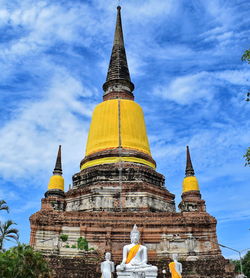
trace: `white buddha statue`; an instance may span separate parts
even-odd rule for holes
[[[157,268],[158,267],[147,264],[147,248],[139,243],[140,237],[140,233],[138,230],[136,225],[134,225],[133,229],[130,234],[131,242],[131,244],[123,246],[123,259],[121,264],[117,266],[118,276],[119,278],[119,272],[143,272],[145,273],[150,272],[152,275],[152,272],[156,274],[155,277],[157,276]]]
[[[112,274],[114,271],[114,262],[111,261],[111,253],[107,252],[105,255],[105,261],[101,263],[101,266],[102,278],[112,278]]]
[[[177,261],[178,256],[177,254],[173,254],[173,263],[172,261],[169,265],[169,268],[171,275],[172,278],[182,278],[181,273],[182,275],[182,265],[181,263]]]

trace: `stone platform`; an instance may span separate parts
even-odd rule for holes
[[[117,272],[117,278],[154,278],[158,277],[157,272],[158,271],[144,271],[146,272],[142,271],[138,270],[139,271],[129,271]]]

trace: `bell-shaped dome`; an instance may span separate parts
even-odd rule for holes
[[[97,105],[93,113],[92,120],[90,127],[86,149],[86,157],[92,156],[96,153],[104,152],[110,150],[117,150],[117,155],[105,156],[100,159],[92,160],[82,164],[81,169],[96,165],[110,163],[115,163],[121,161],[126,161],[145,164],[151,167],[155,168],[155,164],[152,158],[148,141],[143,111],[141,107],[135,102],[131,100],[121,99],[111,99],[103,102]],[[128,155],[129,151],[135,151],[133,152],[144,154],[144,158],[139,155]]]
[[[48,190],[56,189],[64,191],[64,178],[62,176],[58,175],[54,175],[50,178],[48,186]]]
[[[143,112],[140,106],[133,101],[121,99],[122,100],[108,100],[97,105],[93,113],[92,120],[89,132],[86,150],[86,155],[88,155],[101,151],[109,149],[121,147],[140,151],[150,155],[150,149],[147,136]]]
[[[194,176],[187,176],[189,177],[185,177],[183,181],[183,193],[189,191],[199,191],[199,186],[197,178]]]

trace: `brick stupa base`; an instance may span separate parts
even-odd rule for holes
[[[146,166],[139,166],[128,163],[123,165],[122,173],[118,171],[118,165],[102,165],[83,170],[79,173],[73,176],[73,188],[66,192],[48,191],[42,201],[42,209],[30,217],[31,227],[31,233],[30,244],[50,258],[51,265],[61,273],[67,273],[67,268],[76,276],[61,276],[55,275],[55,277],[86,277],[80,273],[89,273],[87,269],[91,268],[96,277],[100,277],[99,264],[106,252],[111,252],[113,261],[117,264],[121,263],[123,245],[130,243],[130,232],[134,224],[138,226],[141,236],[141,243],[148,248],[149,263],[159,266],[159,278],[163,268],[166,268],[174,253],[178,253],[180,261],[185,262],[184,277],[193,277],[226,278],[233,277],[229,263],[222,256],[217,242],[216,229],[216,219],[208,214],[205,210],[205,204],[199,192],[192,192],[182,195],[181,212],[175,212],[174,196],[164,187],[164,177],[160,174]],[[79,237],[84,237],[95,251],[86,253],[75,248]],[[65,243],[59,239],[62,234],[68,235],[68,239]],[[209,273],[206,277],[198,273],[205,273],[209,268]],[[85,270],[82,260],[87,261]],[[197,262],[190,262],[189,258],[197,260]],[[197,276],[189,276],[193,273],[197,273]],[[69,263],[72,259],[75,263]]]

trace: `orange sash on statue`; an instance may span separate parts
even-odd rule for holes
[[[130,250],[127,256],[126,263],[127,264],[134,258],[138,251],[140,247],[140,244],[136,244],[138,245],[133,246]]]
[[[169,264],[169,268],[171,273],[171,277],[174,278],[182,278],[180,274],[176,271],[175,266],[175,262],[172,262]]]

